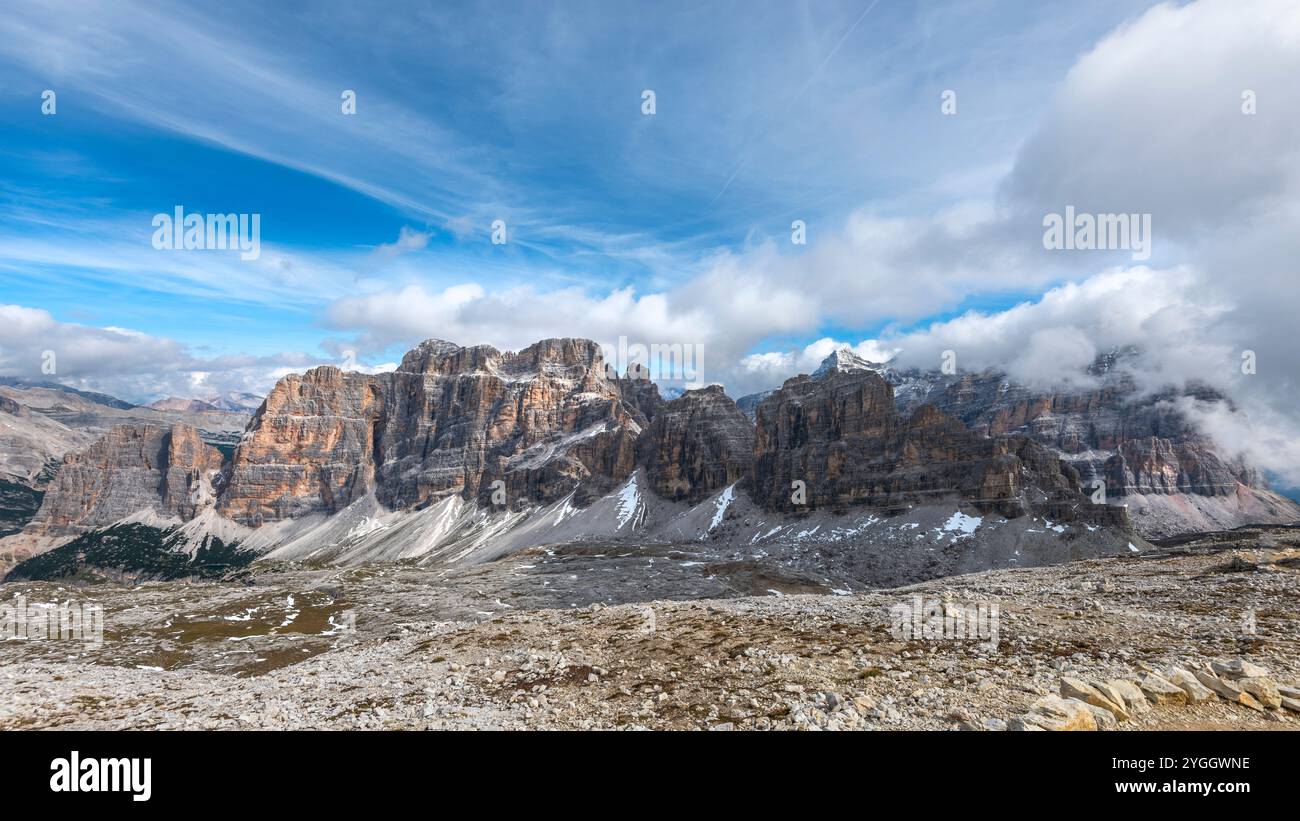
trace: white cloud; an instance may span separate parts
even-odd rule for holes
[[[389,258],[408,252],[421,250],[427,247],[433,232],[422,232],[403,225],[399,231],[399,236],[395,242],[382,244],[376,247],[376,252],[379,256]]]
[[[1136,267],[1111,269],[1081,281],[1054,287],[1037,300],[995,313],[973,311],[914,333],[886,337],[886,341],[901,348],[899,364],[927,368],[937,367],[943,350],[955,350],[961,368],[1002,367],[1018,380],[1050,388],[1075,379],[1098,352],[1131,345],[1144,348],[1153,368],[1150,381],[1175,383],[1206,378],[1217,361],[1225,372],[1232,342],[1224,336],[1214,339],[1214,329],[1230,307],[1222,302],[1205,285],[1203,277],[1187,268],[1164,270]]]
[[[265,394],[278,378],[289,372],[300,372],[318,364],[338,364],[300,353],[284,353],[262,357],[247,355],[200,357],[177,341],[118,327],[101,328],[57,321],[48,311],[15,305],[0,304],[0,374],[42,381],[53,381],[79,388],[103,392],[130,401],[142,403],[169,396],[200,398],[229,390]],[[54,373],[47,372],[46,365],[52,365]]]
[[[290,266],[272,299],[306,292],[330,303],[325,320],[346,333],[363,353],[433,337],[517,349],[548,335],[705,345],[705,380],[724,382],[733,396],[773,386],[794,373],[809,371],[840,342],[829,338],[777,351],[771,339],[806,339],[827,327],[868,328],[884,322],[909,323],[952,310],[974,294],[1043,294],[1005,311],[971,312],[911,333],[887,331],[852,346],[870,359],[897,348],[901,363],[933,368],[944,349],[956,350],[962,368],[1004,367],[1019,379],[1046,386],[1080,379],[1079,369],[1098,351],[1136,343],[1145,351],[1136,374],[1144,386],[1199,380],[1228,389],[1254,428],[1248,437],[1213,414],[1201,413],[1205,426],[1237,447],[1268,442],[1258,459],[1278,472],[1300,462],[1282,443],[1300,440],[1300,359],[1294,355],[1294,318],[1300,311],[1300,7],[1293,0],[1201,0],[1155,7],[1105,37],[1070,69],[996,192],[903,217],[878,202],[838,222],[810,219],[807,247],[794,248],[772,220],[747,248],[695,258],[655,258],[655,270],[676,269],[671,286],[543,289],[539,286],[496,288],[470,277],[452,287],[375,281],[351,296],[352,273],[333,269],[307,290],[311,276]],[[387,101],[365,97],[362,104],[400,126],[391,135],[362,119],[357,133],[285,159],[290,134],[264,143],[261,122],[286,122],[282,106],[307,123],[335,115],[311,101],[334,93],[301,76],[264,90],[258,83],[268,56],[251,44],[243,50],[233,99],[253,106],[252,126],[175,119],[193,106],[119,100],[104,78],[141,80],[131,66],[104,61],[105,50],[82,34],[63,68],[129,114],[337,179],[463,233],[481,230],[500,190],[444,132],[433,130],[438,150],[428,149],[426,124]],[[173,341],[56,323],[47,313],[10,306],[3,364],[15,347],[27,368],[41,336],[65,335],[77,378],[111,379],[137,392],[154,371],[160,384],[202,370],[207,380],[243,373],[252,381],[294,366],[293,362],[199,361]],[[711,129],[708,160],[690,168],[708,189],[745,164],[720,208],[758,188],[748,176],[762,168],[783,209],[796,208],[810,168],[785,141],[763,137],[789,126],[811,147],[824,123],[755,104],[766,123],[753,140]],[[1151,212],[1156,252],[1150,267],[1108,267],[1120,259],[1103,253],[1043,251],[1041,217],[1070,205],[1088,212]],[[215,289],[262,291],[263,270],[242,269],[242,279],[178,269],[167,273],[203,294]],[[203,68],[230,63],[220,43],[180,18],[198,50],[183,62]],[[99,248],[78,258],[45,259],[50,250],[5,242],[14,264],[51,262],[96,267]],[[645,181],[664,166],[663,146],[634,139],[627,158]],[[471,203],[455,197],[420,199],[420,188],[445,172],[474,192]],[[387,150],[414,170],[398,192],[379,186]],[[575,235],[562,214],[535,220],[537,236]],[[634,256],[638,242],[597,233],[584,242]],[[404,227],[390,252],[424,248],[429,237]],[[1259,374],[1244,376],[1235,367],[1245,347],[1259,353]],[[684,129],[664,145],[693,146],[702,140],[697,129]],[[962,113],[951,125],[967,128],[974,98],[963,91]],[[841,109],[873,100],[884,88],[841,99]],[[515,87],[534,91],[541,74],[521,71]],[[1241,93],[1255,92],[1257,114],[1241,114]],[[946,178],[934,184],[969,196],[972,186]],[[121,272],[138,268],[135,249],[119,254]],[[924,143],[936,160],[943,142],[927,131]],[[343,178],[339,155],[361,163]],[[168,56],[174,47],[150,40],[150,49]],[[692,110],[685,122],[714,122]],[[980,174],[998,158],[980,157]],[[832,187],[823,172],[814,191]],[[826,49],[809,48],[813,66]],[[35,49],[22,61],[40,64]]]
[[[1158,239],[1192,245],[1223,241],[1231,227],[1268,213],[1278,203],[1292,201],[1300,175],[1300,141],[1295,140],[1300,118],[1300,5],[1290,0],[1202,0],[1184,5],[1161,4],[1104,39],[1071,69],[1040,127],[1025,145],[1003,190],[1020,208],[1057,211],[1069,203],[1090,212],[1153,212]],[[1250,89],[1256,96],[1258,114],[1242,114],[1242,93]]]

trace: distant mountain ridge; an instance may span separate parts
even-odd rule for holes
[[[0,385],[22,389],[39,388],[68,393],[96,403],[120,410],[129,410],[137,406],[136,405],[106,394],[76,389],[56,382],[15,377],[0,376]]]
[[[595,342],[549,338],[516,353],[430,340],[408,352],[395,372],[369,375],[322,367],[283,378],[249,421],[232,453],[131,459],[110,438],[76,463],[100,465],[109,477],[129,462],[145,470],[131,493],[104,495],[112,481],[63,476],[22,538],[33,551],[115,520],[159,521],[221,534],[222,543],[279,555],[292,543],[314,556],[327,539],[357,544],[346,561],[395,556],[437,556],[470,538],[463,555],[483,556],[490,535],[497,550],[604,531],[607,514],[618,537],[654,532],[663,538],[736,538],[737,549],[812,516],[832,532],[867,532],[831,526],[836,516],[865,516],[861,528],[875,527],[882,517],[930,516],[924,510],[1013,523],[1023,538],[1062,542],[1062,552],[1119,550],[1149,536],[1254,521],[1297,521],[1300,507],[1270,492],[1250,466],[1222,457],[1165,403],[1136,399],[1113,362],[1098,366],[1113,382],[1087,392],[1044,394],[1011,384],[995,372],[949,375],[896,369],[837,350],[810,376],[796,376],[754,404],[756,424],[718,387],[689,391],[666,403],[643,374],[608,375]],[[183,424],[156,431],[136,430],[120,441],[200,441]],[[97,499],[93,521],[77,511],[82,496]],[[1093,482],[1105,485],[1104,504],[1094,504]],[[1031,521],[1052,525],[1046,536],[1035,537]],[[189,478],[173,484],[174,464]],[[730,527],[742,510],[746,525]]]
[[[840,348],[826,356],[810,377],[815,380],[821,379],[836,373],[850,373],[862,371],[870,371],[881,374],[885,373],[888,369],[888,363],[880,363],[872,362],[858,355],[848,348]]]
[[[166,397],[152,402],[145,406],[156,410],[185,412],[190,413],[217,412],[250,413],[255,412],[264,400],[264,397],[247,392],[229,391],[221,394],[214,394],[199,398]]]
[[[250,419],[247,413],[168,411],[136,406],[102,394],[69,388],[55,383],[9,378],[0,380],[0,486],[7,490],[0,494],[0,519],[6,532],[27,527],[37,512],[33,503],[58,480],[65,457],[86,452],[121,427],[142,426],[165,431],[178,422],[195,429],[202,441],[230,452]],[[129,503],[122,501],[103,508],[112,511],[124,510]],[[120,457],[110,451],[104,456],[110,464]],[[157,494],[157,485],[149,492]]]
[[[220,410],[216,406],[205,401],[194,399],[184,399],[172,397],[167,398],[150,403],[145,406],[156,410],[169,411],[192,412],[210,412]]]

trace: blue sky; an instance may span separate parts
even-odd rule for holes
[[[1300,486],[1300,367],[1291,330],[1300,302],[1300,7],[1291,0],[851,2],[165,3],[45,1],[7,4],[0,36],[0,374],[38,376],[46,351],[57,353],[57,380],[138,401],[268,388],[283,374],[328,362],[383,370],[425,337],[516,349],[548,335],[696,346],[705,353],[702,381],[722,383],[733,396],[777,386],[839,346],[932,368],[943,350],[957,350],[960,368],[1000,367],[1027,383],[1070,383],[1099,350],[1139,344],[1143,387],[1205,381],[1226,391],[1246,413],[1196,418],[1215,439]],[[1043,217],[1066,208],[1153,216],[1154,254],[1140,261],[1125,251],[1056,252],[1043,248]],[[152,218],[180,206],[188,212],[260,214],[261,256],[243,261],[236,252],[154,250]],[[1258,353],[1258,374],[1237,372],[1242,351]],[[490,242],[493,220],[507,222],[508,243]],[[341,113],[342,91],[356,91],[356,115]],[[791,243],[793,220],[806,222],[807,244]],[[56,113],[42,114],[43,91],[56,92]],[[941,112],[944,91],[956,92],[956,114]],[[644,90],[655,92],[655,114],[642,113]],[[1243,117],[1246,92],[1259,104]]]
[[[1222,388],[1239,409],[1183,408],[1202,431],[1294,488],[1300,486],[1300,366],[1293,330],[1300,300],[1300,5],[1293,0],[1043,0],[917,0],[535,3],[158,3],[14,0],[0,20],[0,375],[50,378],[135,401],[268,389],[280,376],[326,362],[382,371],[423,338],[517,349],[547,336],[587,336],[602,343],[687,344],[704,353],[700,381],[722,383],[733,397],[776,386],[839,347],[929,368],[951,350],[964,370],[994,366],[1044,388],[1074,381],[1100,350],[1138,345],[1135,376],[1144,389],[1197,381]],[[1044,249],[1043,218],[1066,209],[1152,216],[1153,255]],[[191,213],[260,214],[260,256],[152,248],[153,216],[180,207]],[[507,222],[508,243],[489,242],[495,220]],[[342,91],[356,91],[356,114],[341,113]],[[794,220],[805,221],[807,244],[790,243]],[[1258,356],[1258,373],[1239,372],[1243,352]],[[940,110],[945,90],[956,92],[957,113]],[[655,92],[655,114],[641,113],[644,90]],[[41,112],[45,90],[56,92],[56,113]],[[56,374],[39,372],[48,352],[57,353]]]
[[[794,218],[809,223],[810,246],[864,207],[883,217],[922,217],[970,198],[989,197],[1069,66],[1109,30],[1149,4],[1128,2],[1070,3],[558,3],[352,4],[19,4],[0,26],[4,141],[0,154],[0,278],[6,302],[48,311],[57,322],[126,329],[176,341],[197,357],[297,353],[326,359],[348,346],[372,364],[391,359],[422,336],[447,335],[435,323],[390,337],[330,312],[337,301],[417,285],[431,293],[471,282],[488,290],[577,288],[597,299],[621,288],[649,295],[689,282],[725,255],[786,238]],[[1007,307],[1035,287],[986,287],[979,294],[959,289],[897,315],[811,316],[794,326],[746,336],[744,352],[800,345],[827,335],[863,337],[899,321],[908,326],[970,306]],[[218,252],[171,253],[150,248],[151,216],[179,205],[193,212],[260,213],[264,257],[251,267]],[[959,117],[940,118],[939,94],[960,87]],[[502,247],[488,242],[492,219],[506,220],[511,240]],[[56,115],[41,115],[40,94],[47,87],[58,94]],[[357,91],[357,115],[340,113],[342,90]],[[403,253],[384,251],[405,230],[415,239]],[[656,114],[641,113],[643,89],[655,90]],[[577,332],[559,324],[529,329],[542,336]],[[516,345],[485,328],[474,342]],[[782,242],[780,255],[805,251]]]

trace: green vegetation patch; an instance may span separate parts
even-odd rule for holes
[[[5,480],[0,480],[0,538],[18,532],[35,516],[43,498],[43,492]]]
[[[256,556],[256,552],[240,550],[237,544],[227,545],[214,536],[205,536],[202,543],[191,555],[182,543],[182,537],[177,528],[163,529],[137,523],[117,525],[84,535],[69,543],[32,557],[14,567],[4,581],[65,579],[71,577],[87,581],[101,581],[106,571],[122,576],[164,580],[195,577],[216,578],[250,563]]]

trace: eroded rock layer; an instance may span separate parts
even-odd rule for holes
[[[334,513],[367,493],[374,486],[376,442],[384,417],[387,390],[386,379],[325,366],[285,377],[277,384],[250,423],[234,453],[231,469],[220,498],[220,513],[243,524],[252,525],[319,512]]]
[[[387,508],[420,508],[453,494],[498,507],[554,501],[580,485],[587,494],[602,493],[635,468],[635,442],[647,420],[642,407],[655,408],[654,384],[607,378],[597,345],[587,340],[550,339],[515,353],[484,346],[464,348],[434,339],[407,353],[395,373],[368,376],[319,367],[302,377],[286,377],[272,392],[237,448],[220,511],[242,523],[255,524],[317,512],[333,513],[371,491]]]
[[[1224,452],[1192,423],[1186,410],[1195,406],[1231,413],[1236,411],[1226,397],[1211,388],[1194,385],[1142,394],[1121,367],[1130,350],[1100,356],[1089,372],[1092,384],[1080,388],[1039,391],[1009,381],[1004,373],[989,371],[947,377],[931,372],[886,372],[886,377],[896,388],[899,408],[905,412],[922,404],[933,404],[987,437],[1025,436],[1053,451],[1079,473],[1083,486],[1091,495],[1102,485],[1109,504],[1133,503],[1133,523],[1142,534],[1154,537],[1201,529],[1228,528],[1250,523],[1284,523],[1300,519],[1300,505],[1271,491],[1264,476],[1241,458]]]
[[[190,518],[197,508],[210,503],[213,494],[212,479],[222,466],[220,451],[203,443],[196,428],[178,424],[168,428],[145,425],[116,426],[88,448],[68,455],[46,494],[41,507],[26,531],[38,535],[60,536],[87,532],[139,512],[151,510],[165,517]]]
[[[754,427],[719,385],[701,389],[689,391],[669,402],[655,415],[640,443],[640,453],[654,492],[664,498],[695,503],[728,486],[748,478],[753,465]]]
[[[1044,447],[1023,436],[985,437],[932,406],[922,405],[906,418],[897,411],[892,386],[875,371],[832,370],[815,379],[803,376],[792,379],[758,405],[753,486],[757,502],[771,509],[792,512],[802,509],[827,507],[839,510],[865,505],[887,512],[948,496],[959,497],[978,507],[1012,517],[1037,509],[1067,520],[1081,518],[1123,519],[1120,511],[1091,510],[1081,493],[1079,475]]]

